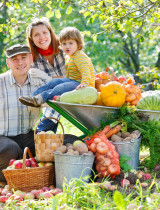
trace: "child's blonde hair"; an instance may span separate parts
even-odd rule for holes
[[[61,31],[59,35],[60,43],[62,43],[62,41],[71,40],[75,40],[77,43],[79,51],[80,50],[82,50],[84,46],[83,36],[82,35],[78,29],[74,27],[67,27],[65,28]]]

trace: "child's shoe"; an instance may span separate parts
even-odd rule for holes
[[[23,97],[19,97],[19,100],[22,104],[33,107],[40,107],[43,102],[41,98],[41,97],[36,96],[30,97],[31,96],[26,97],[22,96]]]

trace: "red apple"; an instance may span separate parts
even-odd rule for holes
[[[34,163],[31,163],[31,167],[38,167],[38,165],[35,161]]]
[[[15,169],[22,169],[22,165],[24,165],[20,162],[19,162],[15,164]]]
[[[118,82],[122,83],[126,82],[126,78],[123,76],[119,76],[118,78]]]
[[[54,195],[56,195],[63,192],[62,191],[62,190],[58,188],[57,187],[54,191]]]
[[[15,195],[14,200],[20,201],[23,201],[24,199],[25,198],[21,195],[17,196],[16,197]]]
[[[121,187],[125,187],[130,186],[130,181],[126,179],[123,179],[121,182]]]
[[[6,203],[6,202],[9,198],[10,197],[4,196],[0,196],[0,203]]]
[[[58,101],[59,101],[60,97],[60,95],[57,95],[53,97],[53,100]]]
[[[43,189],[41,190],[45,191],[43,192],[50,191],[50,188],[48,187],[43,187]]]
[[[40,195],[45,192],[42,191],[44,190],[37,190],[35,191],[34,192],[35,198],[38,199],[39,199]],[[31,190],[31,192],[32,192],[32,191]]]
[[[11,159],[9,163],[9,166],[13,165],[13,163],[17,160],[15,159]]]
[[[48,198],[53,197],[53,193],[49,191],[47,191],[43,193],[44,198]]]
[[[36,159],[32,157],[33,158],[29,158],[29,160],[31,161],[31,165],[33,163],[37,163]]]
[[[12,196],[12,192],[11,194],[10,192],[6,194],[7,197],[11,197]]]
[[[31,163],[30,159],[26,159],[26,167],[31,167]]]

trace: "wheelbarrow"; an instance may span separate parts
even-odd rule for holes
[[[53,100],[51,100],[47,102],[47,104],[60,114],[75,126],[84,133],[84,135],[80,137],[83,138],[91,133],[91,132],[95,127],[99,128],[101,124],[101,122],[105,122],[111,115],[115,115],[119,108],[115,107],[111,107],[94,105],[75,104],[60,102]],[[136,109],[140,112],[148,115],[150,119],[160,120],[160,111],[144,110]]]

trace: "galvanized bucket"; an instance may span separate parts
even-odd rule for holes
[[[75,155],[59,154],[55,152],[54,151],[55,165],[56,183],[56,187],[62,189],[64,178],[66,178],[68,182],[73,178],[78,178],[82,177],[89,175],[90,177],[91,173],[93,164],[95,156],[93,155]],[[83,180],[87,182],[90,180]]]
[[[140,148],[141,138],[137,138],[139,139],[131,139],[131,141],[121,142],[112,142],[115,146],[117,151],[120,156],[123,155],[125,155],[131,158],[127,163],[132,167],[132,168],[137,170],[139,165],[139,152]]]

